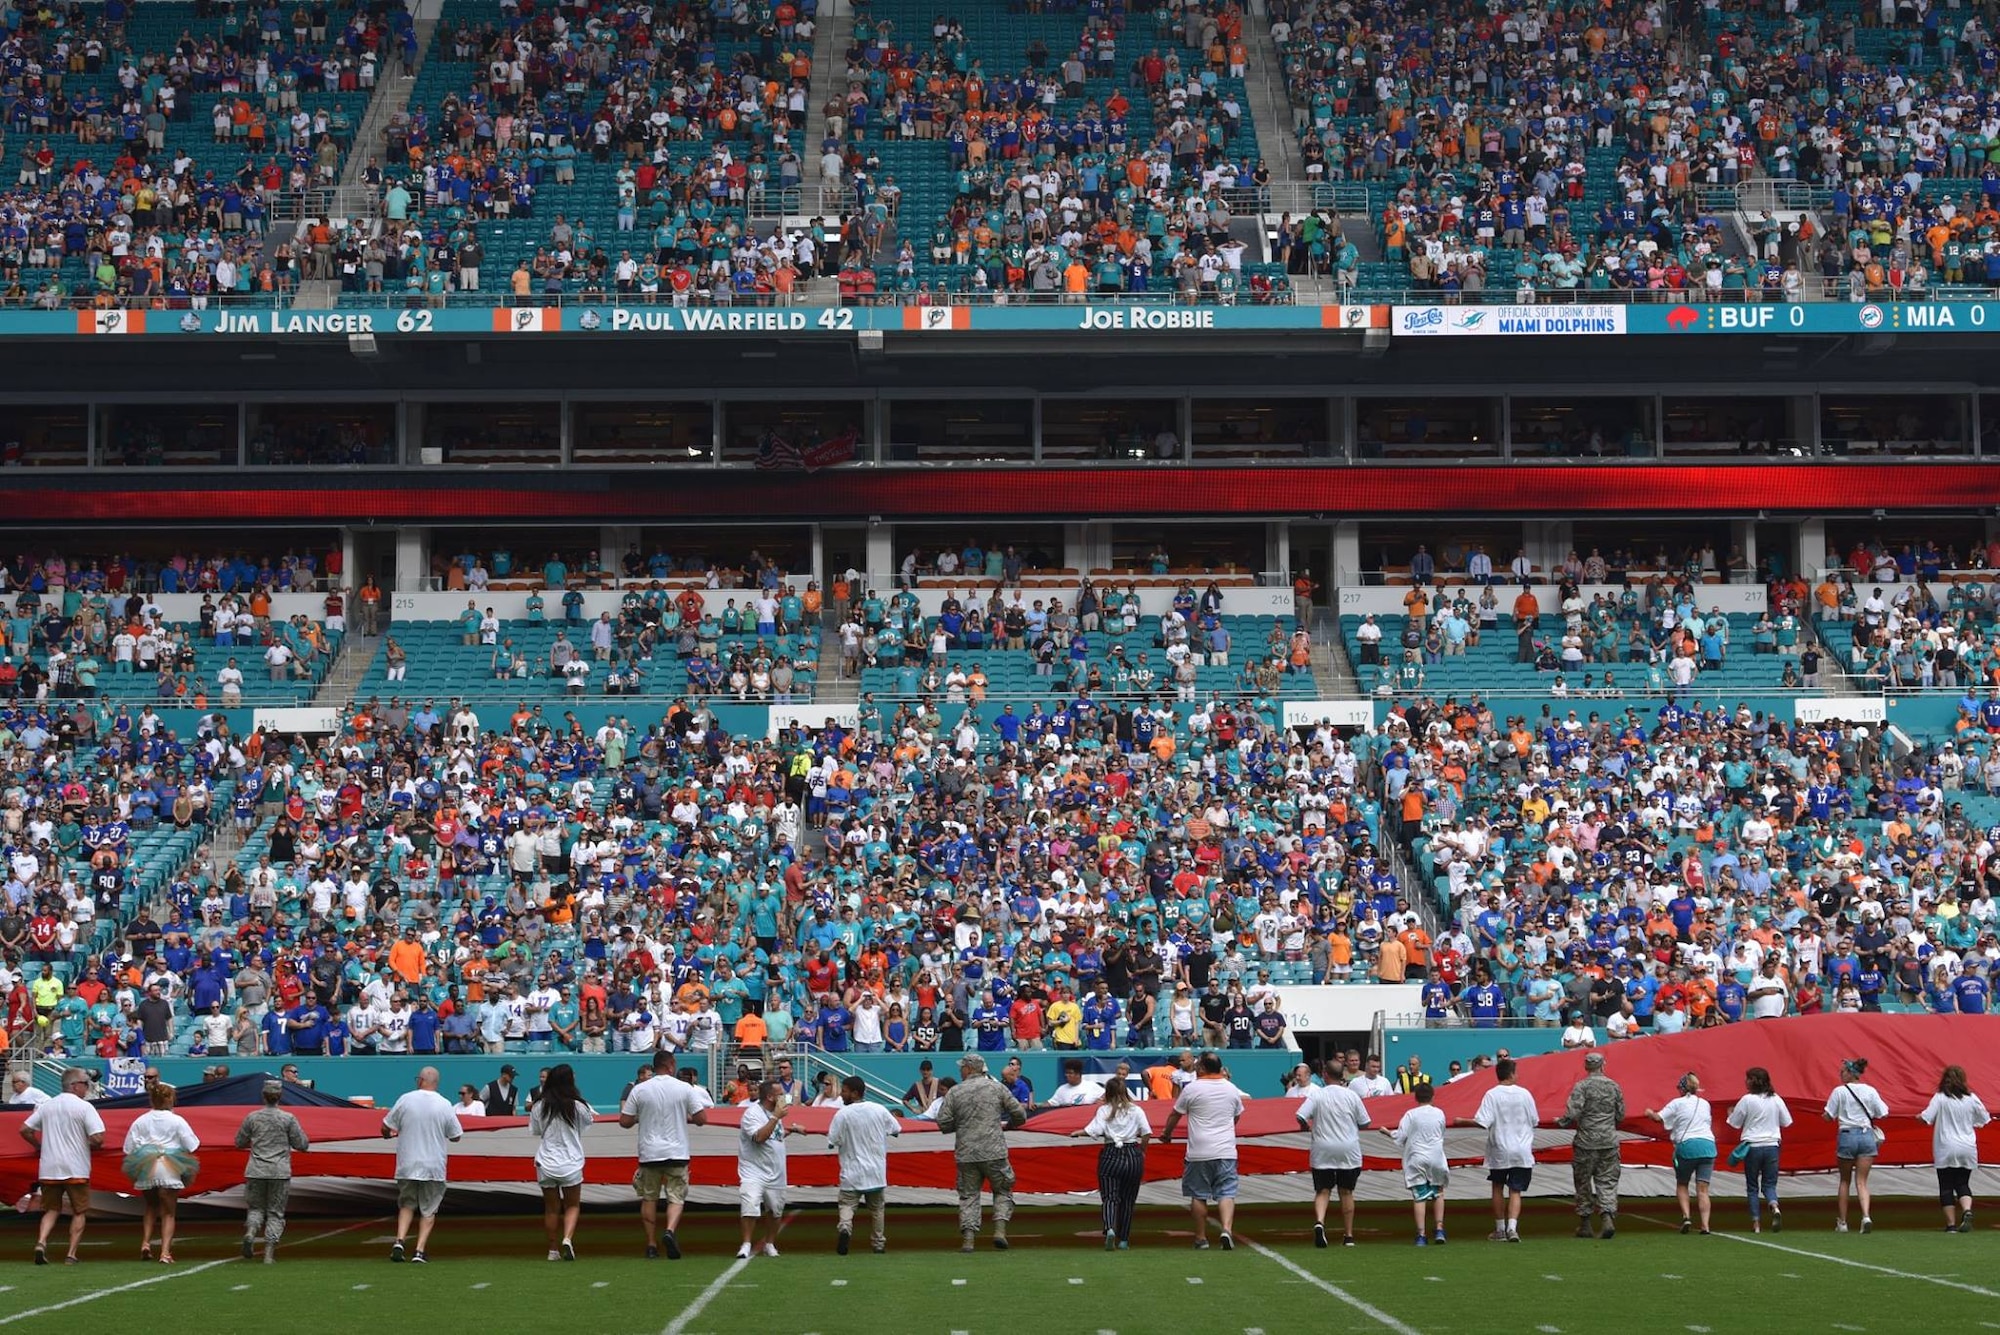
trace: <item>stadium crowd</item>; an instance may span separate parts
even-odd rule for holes
[[[134,304],[189,311],[232,297],[266,296],[287,289],[299,276],[289,244],[265,254],[264,233],[277,196],[335,181],[355,126],[341,95],[370,93],[384,62],[410,58],[414,31],[404,9],[331,8],[322,2],[287,15],[275,5],[253,14],[182,11],[190,25],[173,37],[122,3],[96,8],[49,6],[15,11],[0,49],[8,73],[0,97],[18,170],[0,200],[0,303],[43,306]]]

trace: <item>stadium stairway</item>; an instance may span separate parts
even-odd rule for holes
[[[345,711],[353,705],[359,684],[367,673],[385,636],[365,636],[356,631],[349,631],[344,637],[334,661],[319,686],[311,702],[314,707]]]
[[[1268,9],[1258,6],[1247,11],[1244,38],[1249,56],[1244,83],[1246,108],[1253,119],[1258,150],[1274,181],[1300,180],[1300,166],[1295,138],[1292,133],[1293,115],[1282,86],[1282,72],[1278,66],[1271,37]]]
[[[818,12],[812,60],[813,78],[808,90],[807,116],[801,153],[810,180],[818,182],[820,146],[826,135],[825,103],[835,95],[846,91],[845,68],[842,57],[853,40],[854,22],[851,5],[843,1],[822,5]]]
[[[1367,694],[1362,688],[1338,629],[1337,619],[1324,609],[1315,609],[1312,630],[1312,668],[1320,699],[1348,699],[1361,697]]]
[[[417,78],[430,51],[434,35],[442,14],[443,0],[419,0],[413,18],[417,42],[415,66],[405,66],[398,60],[394,78],[378,80],[376,92],[357,130],[352,151],[344,167],[341,185],[348,188],[360,188],[368,162],[380,160],[387,130],[394,117],[406,110],[417,84]]]
[[[814,696],[815,702],[831,705],[850,705],[858,702],[860,693],[860,678],[846,676],[841,670],[841,646],[835,614],[830,610],[823,614],[819,652],[820,671]]]

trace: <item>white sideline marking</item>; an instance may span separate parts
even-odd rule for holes
[[[661,1335],[684,1335],[690,1325],[750,1263],[749,1258],[738,1258],[701,1292],[664,1329]],[[795,1211],[780,1220],[779,1233],[798,1215]]]
[[[371,1286],[366,1283],[352,1285],[353,1291],[361,1291],[369,1289]]]
[[[88,1293],[56,1303],[0,1317],[0,1325],[6,1325],[81,1305],[109,1296],[183,1278],[240,1260],[240,1256],[231,1256],[189,1267],[176,1267],[166,1273]],[[381,1220],[372,1219],[281,1245],[288,1247],[302,1245],[379,1224]]]
[[[1537,1330],[1545,1335],[1561,1335],[1561,1328],[1547,1324],[1537,1325]]]
[[[601,1289],[609,1287],[609,1281],[597,1281],[592,1284],[593,1289]]]
[[[1553,1282],[1563,1282],[1563,1277],[1559,1274],[1545,1274],[1541,1277],[1546,1281]]]
[[[249,1290],[252,1286],[248,1284],[233,1285],[231,1292],[240,1292]]]
[[[471,1285],[472,1290],[483,1290],[491,1286],[487,1282],[482,1282]]]
[[[1203,1278],[1198,1276],[1188,1276],[1185,1281],[1190,1285],[1200,1285],[1204,1283]]]
[[[1715,1236],[1731,1242],[1774,1250],[1793,1255],[1909,1280],[1931,1283],[1988,1298],[2000,1298],[2000,1291],[1934,1275],[1911,1272],[1771,1242],[1762,1238],[1718,1232]],[[1663,1220],[1634,1216],[1664,1227],[1678,1227]],[[1788,1278],[1798,1278],[1796,1274],[1785,1273]]]
[[[1070,1285],[1077,1286],[1083,1285],[1085,1281],[1080,1277],[1071,1277],[1067,1280]]]
[[[1288,1258],[1254,1240],[1242,1239],[1249,1248],[1297,1277],[1344,1303],[1398,1335],[1420,1335],[1416,1328],[1302,1267]]]

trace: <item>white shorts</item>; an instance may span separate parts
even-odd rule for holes
[[[781,1215],[785,1208],[785,1189],[782,1183],[758,1181],[744,1181],[739,1184],[740,1211],[741,1217],[754,1218],[762,1215],[775,1216]]]

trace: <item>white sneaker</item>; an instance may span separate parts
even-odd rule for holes
[[[1847,1222],[1843,1220],[1836,1220],[1834,1232],[1839,1233],[1846,1233],[1850,1231]]]
[[[740,1245],[736,1253],[736,1259],[746,1260],[750,1259],[752,1255],[752,1250],[750,1244],[747,1243]]]
[[[778,1257],[780,1253],[773,1243],[766,1243],[762,1248],[762,1254],[767,1257],[774,1258]]]
[[[549,1249],[547,1256],[547,1260],[551,1262],[556,1262],[560,1260],[560,1254],[558,1250],[554,1249]]]

